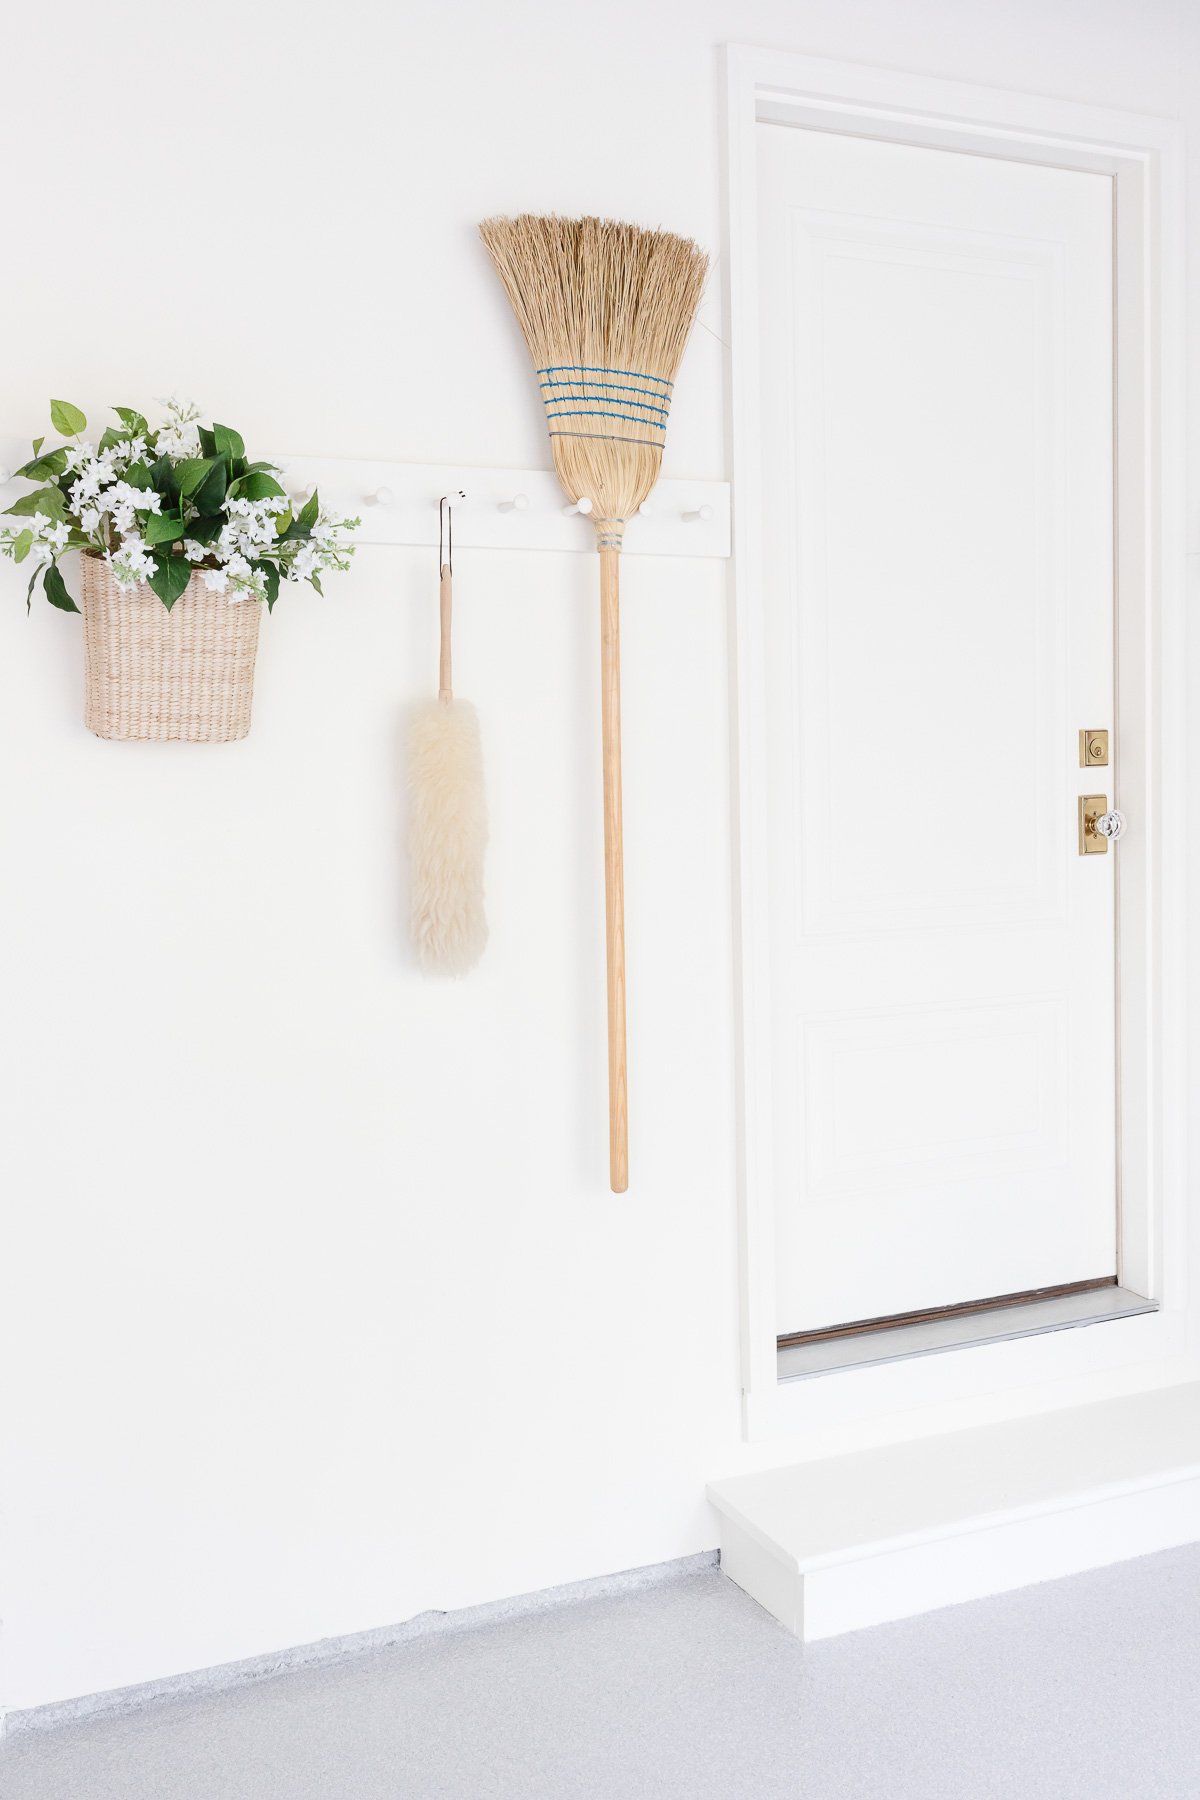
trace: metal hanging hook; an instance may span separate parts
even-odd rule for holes
[[[439,573],[444,566],[453,575],[453,528],[452,519],[454,499],[466,499],[465,490],[460,489],[449,495],[443,495],[439,500]]]

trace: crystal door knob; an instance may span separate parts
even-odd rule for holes
[[[1078,851],[1081,856],[1107,855],[1110,841],[1115,841],[1124,834],[1126,823],[1125,815],[1116,809],[1109,809],[1107,796],[1100,794],[1078,795],[1077,804],[1078,828]]]

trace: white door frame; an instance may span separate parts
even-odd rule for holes
[[[741,1096],[740,1219],[744,1427],[751,1438],[862,1421],[902,1408],[916,1423],[991,1394],[1000,1413],[1003,1390],[1021,1387],[1020,1409],[1035,1410],[1183,1378],[1192,1296],[1185,1279],[1185,836],[1164,830],[1164,820],[1184,817],[1184,446],[1182,132],[1174,121],[745,46],[727,49],[728,303],[732,340],[740,1006],[739,1052]],[[1118,851],[1119,1270],[1123,1284],[1160,1301],[1158,1314],[781,1385],[777,1379],[767,849],[761,517],[756,132],[760,122],[785,123],[1108,174],[1114,178],[1117,463],[1116,747],[1107,776],[1131,826]]]

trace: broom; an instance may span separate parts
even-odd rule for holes
[[[524,215],[483,222],[480,233],[508,295],[535,364],[559,479],[571,503],[590,499],[600,559],[604,810],[608,1015],[610,1182],[615,1193],[628,1187],[628,1156],[621,769],[620,755],[619,558],[626,521],[648,497],[659,474],[673,381],[697,309],[708,261],[696,244],[673,235],[591,217],[578,220]]]
[[[439,530],[440,632],[439,697],[415,707],[409,726],[408,782],[410,798],[409,845],[412,874],[412,931],[418,959],[427,973],[463,974],[477,963],[488,940],[483,901],[483,863],[487,832],[479,725],[474,706],[453,696],[451,640],[453,590],[452,537],[444,560]],[[446,510],[452,532],[452,510],[444,499],[438,511]]]

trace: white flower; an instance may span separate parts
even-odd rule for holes
[[[120,447],[114,444],[96,454],[95,465],[102,483],[106,485],[116,479],[124,465]]]
[[[195,562],[200,562],[208,555],[207,547],[193,540],[184,538],[183,543],[183,551],[188,560]]]
[[[0,550],[9,556],[13,555],[18,539],[26,538],[26,545],[23,560],[28,576],[34,576],[54,560],[65,544],[69,528],[39,513],[10,527],[5,525],[0,531]]]
[[[136,488],[121,479],[101,495],[101,507],[110,514],[117,530],[123,535],[136,531],[138,513],[158,513],[161,509],[161,497],[157,492]]]
[[[20,518],[15,526],[0,528],[0,551],[11,556],[19,538],[26,538],[27,546],[22,559],[30,576],[34,575],[55,560],[66,546],[71,527],[64,521],[53,519],[45,514],[37,513],[25,520]]]
[[[242,498],[229,499],[225,503],[226,520],[213,551],[219,560],[226,561],[236,556],[255,560],[265,552],[276,548],[278,540],[275,519],[282,502],[277,495],[261,501],[252,501]]]
[[[181,401],[173,397],[162,402],[167,414],[166,423],[158,430],[156,442],[158,454],[180,459],[199,456],[201,450],[198,423],[201,411],[193,403]]]
[[[132,463],[140,461],[145,457],[147,447],[145,438],[140,435],[111,446],[107,454],[111,457],[114,468],[125,469]]]
[[[56,521],[44,514],[38,513],[29,518],[25,527],[32,534],[32,542],[26,558],[30,575],[54,561],[65,547],[69,533],[69,527],[64,521]]]
[[[254,570],[248,581],[227,595],[231,603],[246,601],[265,600],[266,596],[265,575],[261,570]]]
[[[201,409],[192,401],[181,400],[176,395],[168,398],[160,398],[159,402],[168,416],[168,421],[174,426],[182,426],[198,421],[201,415]]]
[[[318,568],[318,554],[311,542],[300,541],[293,560],[287,572],[287,580],[293,582],[307,581]]]
[[[208,591],[213,592],[223,592],[228,584],[228,576],[224,568],[206,569],[199,571]]]
[[[86,464],[80,464],[76,481],[71,485],[70,498],[72,507],[77,510],[84,504],[98,497],[102,483],[101,472],[94,459],[90,459]]]
[[[200,441],[198,428],[192,425],[168,425],[160,428],[157,437],[157,453],[176,459],[196,457],[201,453]]]
[[[278,551],[285,580],[294,583],[310,579],[328,570],[341,571],[348,568],[356,546],[347,540],[347,534],[359,525],[358,519],[341,519],[322,509],[308,539],[291,540],[280,546]]]
[[[222,572],[228,579],[227,599],[234,604],[247,600],[265,599],[265,575],[261,570],[253,569],[244,556],[236,554],[228,559]]]
[[[161,495],[152,489],[141,489],[121,480],[114,484],[110,491],[105,495],[105,500],[118,504],[130,506],[136,511],[157,513],[161,511]]]
[[[117,552],[107,552],[105,558],[123,592],[133,588],[156,571],[153,559],[140,538],[135,533],[125,536]]]
[[[37,541],[52,548],[56,554],[65,548],[69,534],[69,527],[65,521],[53,521],[41,514],[35,514],[32,523],[34,527]]]

